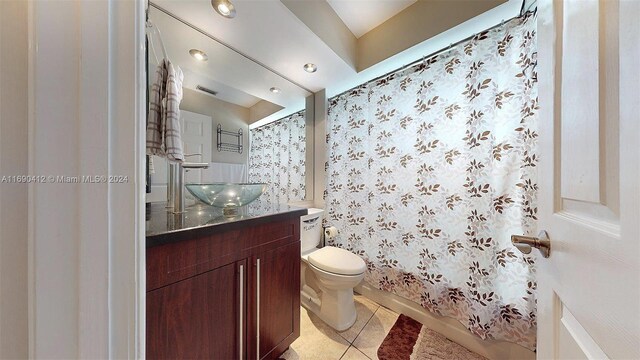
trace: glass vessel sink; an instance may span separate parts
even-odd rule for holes
[[[199,200],[211,206],[222,208],[225,216],[236,216],[238,207],[244,206],[256,200],[266,189],[266,184],[262,183],[210,183],[208,184],[186,184],[185,186],[190,193]]]

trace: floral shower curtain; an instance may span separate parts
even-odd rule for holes
[[[266,206],[270,204],[285,204],[291,201],[304,200],[305,196],[305,178],[306,128],[304,110],[261,127],[250,130],[249,182],[258,182],[267,183],[267,189],[257,203]]]
[[[424,62],[330,99],[327,141],[328,151],[326,204],[329,224],[340,229],[340,235],[329,244],[347,249],[363,257],[368,267],[365,280],[372,285],[419,303],[432,312],[457,319],[479,337],[511,341],[535,350],[536,313],[534,256],[521,254],[510,242],[510,234],[534,234],[536,229],[537,100],[535,20],[529,17],[515,19],[498,28],[477,35],[471,40]]]

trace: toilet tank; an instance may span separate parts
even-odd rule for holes
[[[301,239],[301,253],[304,253],[317,247],[320,242],[322,234],[322,226],[324,210],[315,208],[308,208],[308,215],[301,216],[300,233]]]

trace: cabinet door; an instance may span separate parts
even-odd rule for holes
[[[147,332],[146,355],[147,359],[235,359],[244,358],[246,345],[245,338],[246,290],[246,260],[242,260],[152,291],[147,293],[147,317],[146,326]]]
[[[256,359],[276,359],[300,334],[300,243],[296,242],[261,254],[253,259],[254,270],[251,281],[251,295],[252,322],[259,332],[252,334],[257,343],[252,343],[251,358]],[[259,356],[255,355],[258,350]]]

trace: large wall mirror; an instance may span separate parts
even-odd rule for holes
[[[306,189],[313,181],[313,165],[307,163],[313,148],[312,128],[313,111],[307,112],[306,105],[313,97],[311,92],[227,44],[223,36],[215,36],[199,25],[211,17],[211,21],[220,21],[220,17],[212,11],[205,14],[197,11],[185,11],[182,2],[166,0],[149,3],[148,19],[153,29],[148,41],[148,83],[151,87],[155,80],[155,72],[162,59],[167,59],[182,71],[182,99],[180,105],[180,121],[185,161],[209,163],[209,169],[194,169],[185,173],[185,183],[207,183],[220,182],[231,183],[264,182],[270,186],[263,196],[272,202],[287,203],[313,199],[313,189]],[[168,160],[156,156],[150,156],[147,184],[147,202],[166,201]]]

